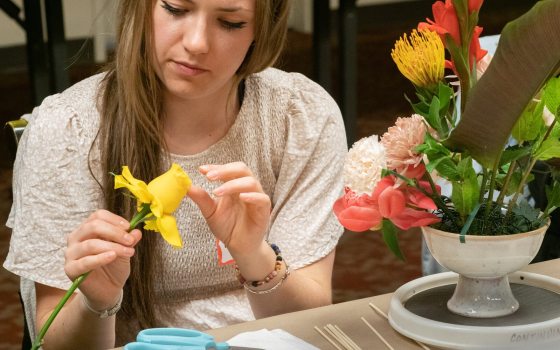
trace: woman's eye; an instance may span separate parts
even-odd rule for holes
[[[230,30],[240,29],[246,26],[247,22],[232,22],[224,20],[220,20],[221,25],[225,28],[225,29]]]
[[[167,2],[162,0],[162,8],[166,10],[167,12],[173,16],[178,16],[187,12],[187,10],[182,9],[172,6]]]

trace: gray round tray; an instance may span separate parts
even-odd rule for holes
[[[432,320],[451,324],[487,327],[496,327],[524,325],[552,320],[560,316],[560,294],[546,290],[536,286],[511,283],[512,292],[520,304],[519,309],[515,313],[505,316],[493,318],[473,318],[461,316],[450,312],[446,306],[447,302],[451,297],[455,288],[455,284],[437,287],[424,291],[413,296],[404,303],[405,308],[414,314]]]
[[[389,311],[389,321],[392,327],[400,333],[420,342],[446,349],[508,349],[556,350],[560,349],[560,280],[546,276],[525,272],[518,272],[508,275],[513,292],[520,304],[519,310],[511,315],[488,319],[470,318],[454,314],[447,310],[446,305],[452,294],[458,279],[458,274],[447,272],[416,279],[400,287],[392,296]]]

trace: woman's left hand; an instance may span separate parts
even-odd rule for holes
[[[224,183],[213,191],[216,199],[212,198],[204,189],[193,185],[187,194],[198,206],[215,236],[226,245],[233,256],[250,254],[261,247],[270,221],[271,201],[268,195],[264,193],[261,185],[244,162],[235,162],[222,165],[203,165],[198,170],[211,181],[220,181]]]

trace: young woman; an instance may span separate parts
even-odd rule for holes
[[[287,34],[288,0],[121,0],[115,59],[105,72],[82,81],[62,93],[47,98],[33,112],[20,144],[14,170],[14,202],[8,224],[13,230],[10,251],[4,267],[22,277],[22,290],[31,327],[40,328],[75,277],[91,270],[90,275],[60,313],[45,337],[44,349],[106,348],[132,341],[140,328],[168,325],[202,330],[330,303],[334,249],[342,231],[330,209],[342,189],[341,170],[347,148],[340,110],[329,95],[306,77],[270,68],[279,55]],[[175,214],[184,244],[183,249],[173,249],[154,232],[126,231],[135,209],[134,200],[113,191],[113,173],[120,173],[122,165],[128,165],[134,176],[148,182],[173,164],[178,162],[191,177],[194,185]],[[239,269],[218,264],[216,238],[225,243]],[[274,275],[277,254],[269,242],[279,246],[283,259],[278,274]],[[241,285],[238,279],[263,283]]]

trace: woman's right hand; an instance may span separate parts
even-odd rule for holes
[[[134,248],[141,238],[141,231],[136,229],[128,233],[130,223],[121,217],[106,210],[98,210],[92,214],[74,231],[67,237],[67,248],[65,254],[65,272],[72,281],[86,272],[90,272],[89,276],[83,282],[79,288],[90,306],[96,310],[105,310],[115,305],[130,273],[130,259],[134,254]]]

